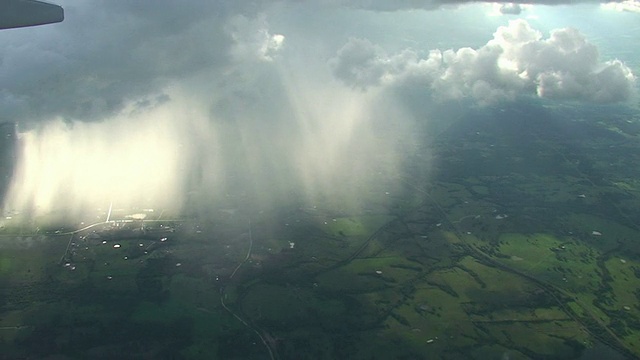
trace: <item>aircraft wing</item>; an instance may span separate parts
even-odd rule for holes
[[[64,12],[63,8],[57,5],[35,0],[0,0],[0,29],[6,29],[33,26],[60,22],[64,20]]]

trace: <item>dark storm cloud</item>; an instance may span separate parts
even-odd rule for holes
[[[0,42],[3,50],[0,56],[0,106],[3,110],[3,120],[31,121],[59,116],[66,119],[79,120],[99,119],[118,111],[129,101],[142,101],[147,97],[155,98],[166,84],[174,79],[193,74],[204,68],[224,65],[231,40],[223,30],[224,20],[229,10],[217,2],[189,2],[155,1],[151,3],[120,1],[80,2],[59,2],[66,10],[66,20],[60,24],[43,27],[0,32]]]
[[[543,39],[541,33],[535,30],[524,20],[517,20],[499,28],[491,41],[478,49],[464,48],[457,50],[432,50],[427,57],[420,57],[416,51],[409,49],[393,55],[388,55],[367,40],[350,39],[331,62],[335,76],[351,86],[364,88],[381,84],[398,85],[405,83],[421,83],[429,96],[438,99],[458,99],[468,96],[480,103],[493,103],[497,101],[514,99],[518,94],[530,94],[552,99],[590,101],[604,103],[628,100],[633,93],[635,77],[627,66],[618,60],[600,62],[597,48],[588,42],[580,32],[571,28],[553,30],[548,39]]]

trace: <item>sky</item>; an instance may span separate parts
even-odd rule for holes
[[[181,2],[162,0],[146,3],[126,1],[59,1],[65,12],[64,23],[0,31],[0,122],[17,122],[22,150],[10,190],[3,204],[4,210],[42,214],[65,207],[73,214],[97,207],[149,207],[182,209],[186,203],[226,204],[229,198],[247,196],[256,206],[271,207],[290,197],[306,205],[331,198],[347,207],[361,207],[369,192],[381,186],[391,193],[411,156],[428,145],[415,129],[430,121],[429,109],[440,104],[460,102],[472,107],[517,106],[518,102],[541,98],[558,103],[637,105],[638,43],[640,36],[640,7],[635,0],[608,4],[592,1],[541,1],[528,4],[422,0],[298,1],[213,1]],[[425,157],[423,165],[427,174],[431,160]]]

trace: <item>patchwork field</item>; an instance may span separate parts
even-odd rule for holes
[[[640,231],[634,221],[640,214],[638,163],[620,160],[620,152],[640,150],[637,135],[584,121],[574,121],[538,111],[531,114],[485,109],[481,119],[448,124],[430,136],[437,161],[428,178],[416,167],[372,187],[358,212],[330,206],[336,199],[311,206],[296,205],[267,212],[229,202],[202,217],[142,222],[126,217],[137,209],[114,213],[108,224],[102,209],[70,225],[52,216],[24,223],[19,217],[4,218],[0,233],[0,352],[4,358],[36,358],[57,355],[63,358],[310,359],[486,359],[497,358],[522,359],[640,358]],[[590,130],[590,139],[561,136],[575,130]],[[393,193],[386,190],[392,179],[396,186]],[[625,149],[615,147],[623,140]]]

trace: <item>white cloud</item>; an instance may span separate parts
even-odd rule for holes
[[[600,62],[597,48],[588,42],[583,34],[571,28],[553,30],[548,39],[543,39],[542,34],[533,28],[524,20],[516,20],[497,29],[492,40],[478,49],[464,48],[457,50],[432,50],[426,58],[421,58],[415,50],[408,49],[390,56],[367,40],[350,39],[331,62],[335,76],[351,86],[364,88],[381,84],[400,85],[407,82],[418,82],[423,84],[434,99],[457,99],[468,96],[483,104],[512,99],[521,94],[536,94],[544,98],[590,101],[606,103],[627,100],[631,95],[635,79],[630,69],[619,60]]]
[[[640,13],[640,1],[636,0],[625,0],[620,2],[609,2],[602,4],[602,7],[606,9],[610,9],[619,11],[638,12]]]
[[[268,24],[264,16],[260,16],[256,18],[252,18],[242,15],[238,15],[231,18],[225,27],[225,31],[230,35],[234,42],[231,51],[234,60],[239,61],[255,60],[264,61],[272,61],[274,56],[284,46],[285,36],[281,34],[270,34]]]
[[[523,9],[520,4],[514,3],[506,3],[501,5],[500,4],[499,12],[503,14],[517,15],[521,13]]]
[[[490,4],[491,11],[487,14],[493,17],[497,16],[512,15],[519,15],[523,12],[534,7],[530,4],[517,3],[509,2],[497,2]]]
[[[473,0],[355,0],[334,0],[330,3],[356,8],[379,11],[391,11],[413,9],[422,9],[431,10],[446,6],[454,6],[477,2],[482,2]],[[515,1],[506,0],[504,1],[498,0],[488,0],[484,2],[504,4],[506,11],[517,11],[521,4],[531,5],[535,4],[550,5],[572,4],[581,3],[606,3],[609,1],[597,0],[543,0]],[[631,2],[635,0],[627,0],[623,2]],[[516,12],[504,12],[513,14]]]

